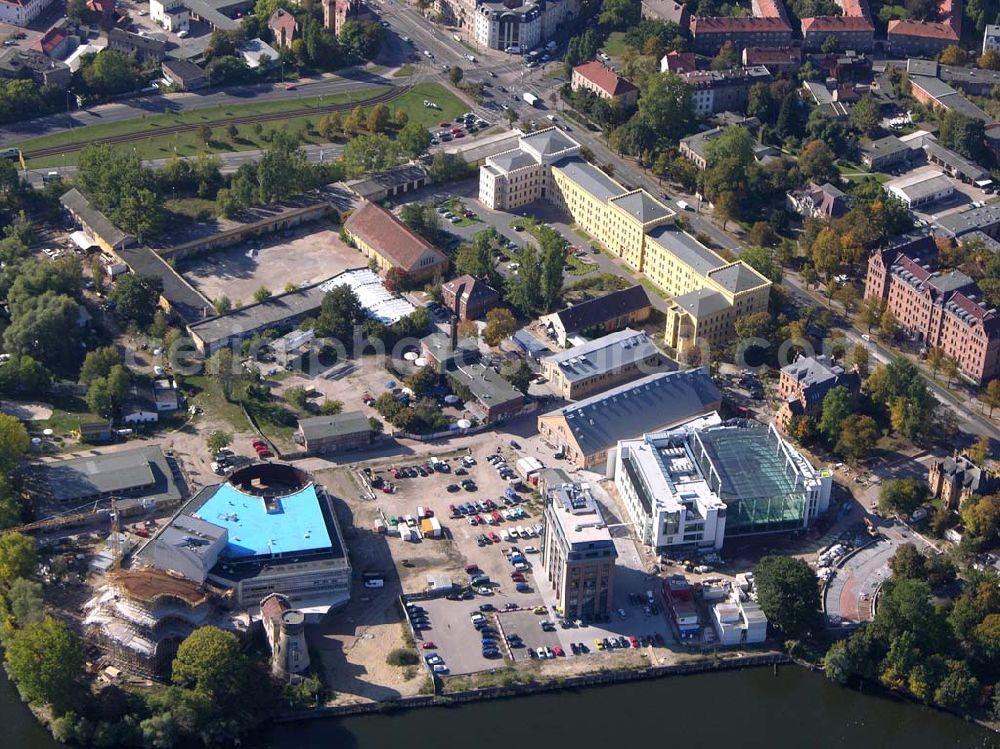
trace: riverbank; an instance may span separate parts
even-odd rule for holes
[[[275,717],[275,722],[282,723],[438,706],[447,706],[489,700],[495,700],[563,690],[659,679],[677,676],[791,664],[795,662],[786,654],[779,651],[731,658],[717,657],[668,666],[653,666],[643,669],[606,669],[577,676],[569,676],[497,686],[461,690],[431,695],[421,695],[382,701],[325,706]]]

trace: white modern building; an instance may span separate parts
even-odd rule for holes
[[[686,423],[674,429],[619,442],[614,473],[615,486],[642,542],[656,549],[706,548],[721,549],[727,538],[802,530],[828,509],[833,474],[816,471],[803,456],[782,438],[775,427],[744,420],[723,422],[716,412]]]
[[[982,50],[985,54],[986,51],[991,49],[1000,51],[1000,25],[986,25],[984,32]]]
[[[0,0],[0,23],[5,23],[21,27],[26,27],[46,10],[53,0]]]
[[[888,193],[903,202],[911,210],[927,206],[951,196],[954,192],[954,182],[942,172],[934,170],[905,175],[885,183],[884,188]]]
[[[712,625],[721,646],[738,646],[764,643],[766,639],[768,622],[759,605],[735,591],[728,600],[718,603],[711,607]]]
[[[579,13],[579,0],[503,0],[476,3],[472,30],[475,43],[480,45],[514,54],[523,54],[539,47]]]
[[[189,30],[190,20],[190,10],[179,0],[150,0],[149,7],[149,16],[151,20],[159,25],[169,32],[175,33]]]

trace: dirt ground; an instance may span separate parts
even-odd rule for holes
[[[339,237],[338,231],[328,222],[303,226],[285,233],[290,236],[272,235],[263,241],[255,240],[182,263],[181,271],[185,278],[209,299],[217,299],[226,295],[232,302],[234,307],[253,303],[253,293],[263,286],[274,294],[280,294],[287,284],[306,285],[328,279],[348,269],[368,266],[366,258],[356,250],[345,245]],[[253,257],[247,256],[253,247]]]
[[[53,409],[50,404],[34,402],[0,402],[0,411],[24,421],[44,420],[49,419],[52,415]]]

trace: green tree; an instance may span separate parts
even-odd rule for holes
[[[539,304],[541,300],[541,266],[537,250],[534,245],[529,244],[522,248],[517,257],[519,264],[516,274],[508,279],[506,301],[513,307],[525,315],[530,314]]]
[[[253,297],[254,301],[258,303],[263,302],[272,297],[272,292],[264,286],[261,286],[254,292]]]
[[[179,646],[172,668],[172,681],[179,686],[203,692],[212,696],[222,704],[240,700],[247,685],[249,663],[235,635],[212,626],[203,626],[193,631]]]
[[[890,568],[894,577],[901,578],[922,580],[927,578],[927,559],[917,548],[913,543],[906,543],[899,546],[890,560]]]
[[[438,151],[433,158],[429,170],[429,176],[433,185],[445,185],[466,178],[470,173],[470,166],[459,156]],[[514,111],[509,109],[509,113]]]
[[[631,0],[604,0],[599,7],[601,11],[598,20],[601,25],[612,30],[623,30],[637,25],[640,20],[640,10],[639,5]]]
[[[115,307],[117,314],[123,319],[134,323],[141,328],[147,327],[153,320],[154,313],[159,305],[159,299],[162,288],[162,281],[155,276],[130,273],[119,277],[108,298]]]
[[[415,121],[410,121],[399,132],[396,139],[396,143],[402,153],[411,158],[415,158],[425,153],[430,146],[431,136],[427,128]]]
[[[836,440],[840,435],[842,422],[850,415],[852,408],[850,392],[844,386],[838,386],[827,392],[822,403],[822,414],[817,427],[831,442]]]
[[[209,454],[214,455],[224,448],[228,447],[232,444],[233,436],[231,432],[220,430],[215,430],[209,434],[206,440],[206,444]]]
[[[362,60],[369,60],[375,57],[381,45],[383,35],[381,26],[376,22],[368,20],[359,22],[352,19],[343,22],[338,33],[339,42],[345,53],[352,57]]]
[[[28,578],[34,573],[38,560],[34,539],[20,533],[11,532],[0,535],[0,588],[7,589],[17,578]]]
[[[827,144],[819,140],[812,140],[807,143],[799,157],[799,167],[803,175],[819,184],[830,182],[836,184],[839,180],[839,172],[835,164],[835,155]]]
[[[333,288],[324,297],[316,323],[316,331],[317,335],[338,340],[348,349],[353,339],[354,327],[365,320],[365,315],[359,299],[351,287],[345,284]]]
[[[107,376],[113,366],[121,362],[117,349],[113,346],[103,346],[87,353],[80,371],[79,380],[82,384],[88,384],[97,378]]]
[[[456,86],[463,80],[464,72],[461,67],[454,65],[449,69],[449,79],[452,84]]]
[[[987,383],[983,397],[985,405],[989,407],[989,414],[992,418],[993,409],[1000,407],[1000,380],[994,379]]]
[[[542,241],[542,252],[540,260],[540,306],[545,311],[551,311],[559,300],[562,290],[566,257],[566,251],[562,237],[555,232],[551,232],[556,237],[548,237]]]
[[[878,504],[880,511],[887,514],[894,512],[907,517],[913,513],[927,498],[927,489],[924,482],[913,479],[891,479],[884,482],[880,489]]]
[[[1000,54],[994,49],[987,49],[978,59],[977,64],[979,68],[990,70],[1000,70]]]
[[[870,94],[866,94],[855,105],[850,114],[849,121],[851,126],[865,136],[871,136],[878,128],[881,117],[880,107],[875,97]]]
[[[319,405],[319,413],[322,415],[338,415],[343,411],[344,403],[339,400],[334,400],[326,399]]]
[[[501,370],[501,375],[516,389],[521,392],[526,394],[533,378],[534,374],[529,365],[523,360],[520,359],[515,362],[506,364]]]
[[[973,707],[981,692],[980,682],[964,663],[960,661],[954,661],[949,664],[950,670],[934,693],[935,702],[946,707],[961,711],[967,711]]]
[[[747,247],[740,255],[740,261],[745,263],[766,278],[774,283],[780,283],[783,275],[780,264],[776,260],[773,252],[764,247],[757,246],[755,247]]]
[[[961,66],[966,64],[968,60],[968,56],[964,49],[956,45],[949,45],[943,49],[939,56],[939,60],[943,65],[956,66]]]
[[[841,422],[840,432],[835,445],[835,450],[839,453],[852,460],[859,461],[867,458],[877,443],[880,434],[876,421],[870,416],[858,414],[851,414]]]
[[[26,452],[29,446],[29,438],[23,423],[15,417],[4,413],[0,413],[0,472],[5,475],[12,472]]]
[[[731,41],[726,41],[723,45],[718,53],[711,61],[711,69],[717,71],[727,71],[736,67],[739,63],[739,59],[737,50]]]
[[[1000,497],[991,495],[982,497],[976,496],[971,497],[962,503],[960,513],[968,535],[986,542],[990,542],[995,540],[1000,523]]]
[[[398,148],[396,142],[390,140],[384,133],[374,133],[355,136],[345,146],[343,157],[346,172],[348,176],[357,177],[374,172],[382,171],[396,165],[398,161]]]
[[[899,330],[899,324],[891,308],[886,307],[883,311],[879,319],[879,331],[886,340],[891,340],[895,338]]]
[[[44,619],[44,600],[40,583],[24,578],[17,578],[11,583],[7,596],[11,612],[18,626],[24,627],[29,624],[38,623]]]
[[[52,704],[57,710],[73,701],[78,693],[83,664],[83,651],[80,641],[65,624],[47,616],[43,621],[29,624],[16,631],[6,642],[5,660],[9,673],[18,686],[19,691],[32,703]]]
[[[787,638],[800,638],[814,632],[819,621],[820,599],[815,572],[801,559],[779,556],[765,556],[760,560],[755,571],[755,579],[759,602],[764,613],[773,627]]]
[[[212,379],[218,382],[223,396],[228,401],[232,401],[236,393],[236,389],[242,379],[239,369],[239,363],[231,348],[221,348],[210,357],[207,370]]]
[[[391,120],[391,113],[387,105],[383,103],[379,103],[369,109],[367,113],[367,128],[370,133],[383,133],[389,128]]]
[[[517,331],[517,322],[510,310],[502,307],[497,307],[486,313],[486,324],[483,335],[484,341],[490,346],[495,347],[503,340]]]

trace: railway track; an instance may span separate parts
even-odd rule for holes
[[[193,131],[205,125],[213,128],[225,126],[268,122],[315,114],[319,115],[335,112],[351,111],[358,106],[366,107],[391,101],[401,96],[409,90],[410,86],[400,87],[390,86],[387,91],[367,99],[315,107],[261,114],[232,117],[199,123],[172,125],[157,129],[107,137],[91,142],[108,144],[121,144],[144,139]],[[89,142],[56,146],[24,152],[23,157],[27,160],[75,152],[83,149]]]

